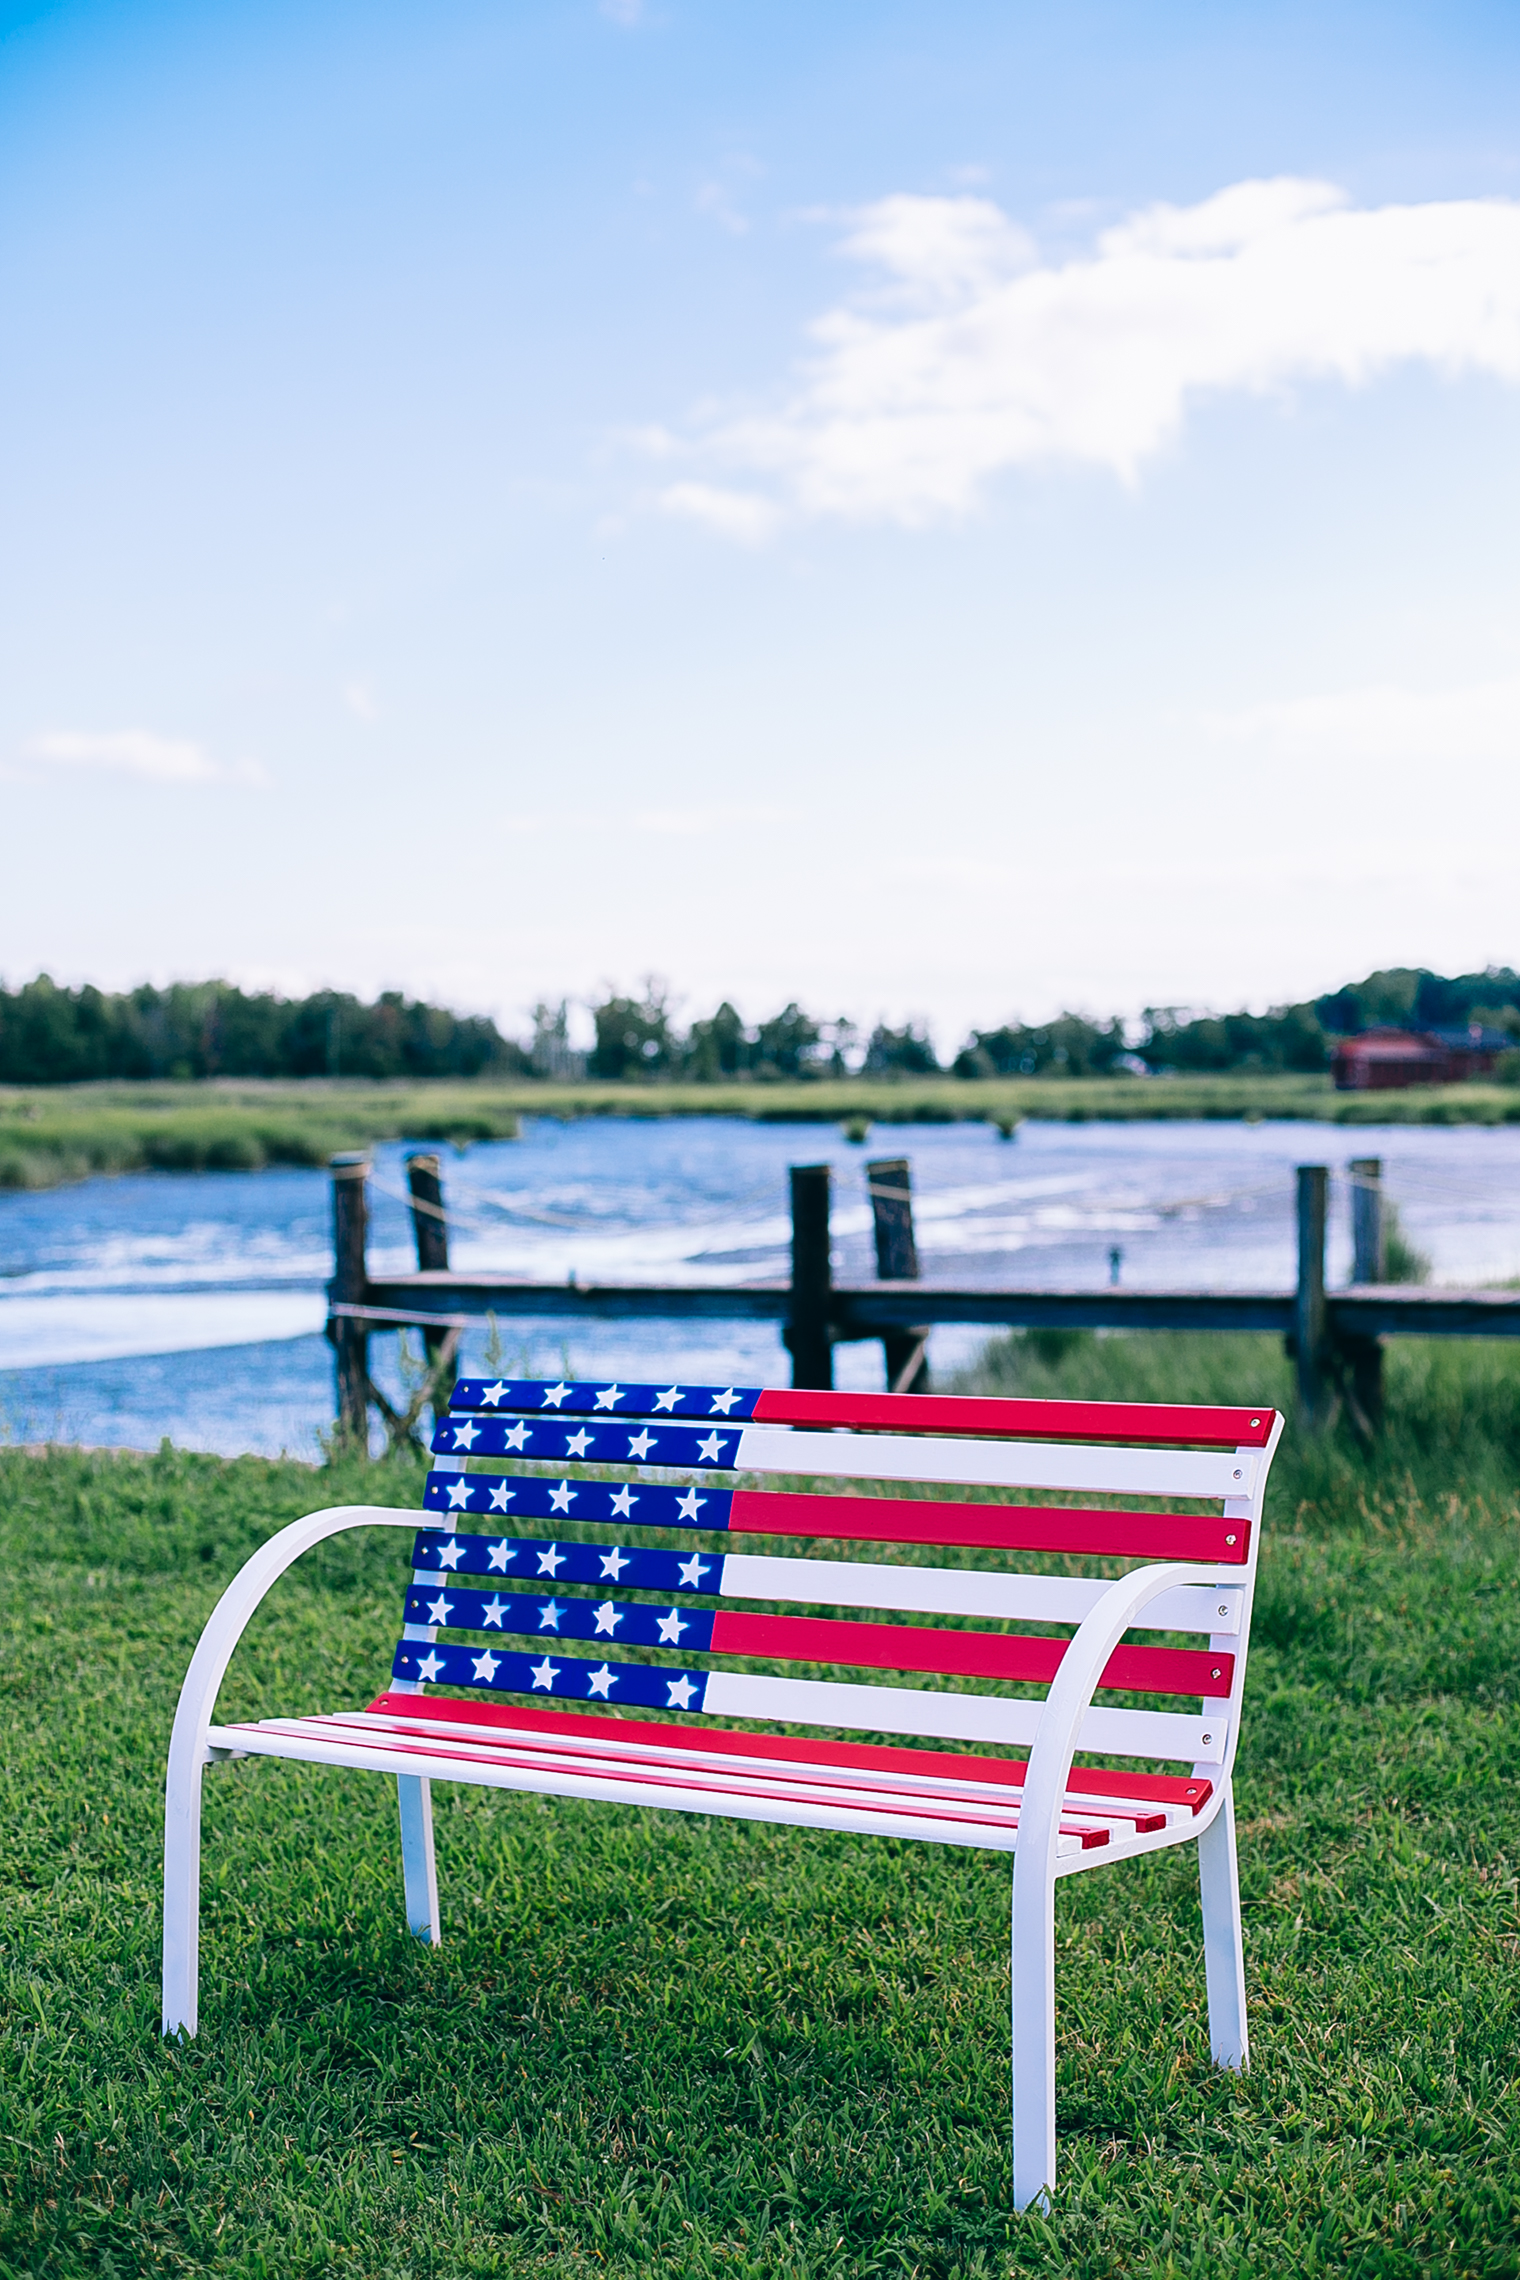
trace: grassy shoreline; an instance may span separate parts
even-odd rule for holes
[[[1520,1121],[1520,1089],[1478,1083],[1379,1095],[1336,1094],[1326,1076],[1229,1074],[1169,1078],[857,1080],[713,1085],[495,1082],[235,1081],[90,1084],[52,1088],[0,1088],[0,1189],[42,1188],[90,1176],[144,1171],[256,1170],[271,1164],[319,1165],[335,1151],[398,1138],[457,1143],[515,1137],[524,1116],[742,1116],[760,1121],[842,1125],[863,1139],[870,1126],[973,1120],[1010,1128],[1022,1121],[1296,1120],[1354,1126],[1374,1124],[1502,1124]]]
[[[1391,1356],[1389,1439],[1373,1461],[1341,1441],[1285,1443],[1269,1499],[1238,1784],[1253,2071],[1223,2078],[1207,2062],[1195,1863],[1181,1851],[1063,1885],[1057,1904],[1059,2183],[1049,2215],[1014,2218],[1007,2207],[1007,1862],[945,1849],[439,1787],[435,1795],[446,1944],[427,1953],[402,1928],[393,1787],[373,1777],[270,1763],[221,1768],[207,1781],[203,2033],[181,2050],[155,2033],[163,1753],[181,1671],[222,1581],[276,1525],[322,1502],[416,1503],[421,1474],[407,1462],[311,1471],[256,1459],[0,1454],[0,1793],[0,1917],[9,1995],[0,2037],[0,2272],[163,2272],[258,2280],[279,2275],[608,2275],[623,2280],[1178,2280],[1182,2274],[1498,2280],[1513,2274],[1520,2203],[1515,1874],[1520,1850],[1520,1475],[1515,1357]],[[237,1652],[220,1707],[235,1718],[364,1702],[390,1658],[406,1548],[378,1530],[324,1545],[278,1586]],[[986,1357],[996,1390],[1182,1399],[1282,1395],[1287,1371],[1277,1341],[1015,1339]]]

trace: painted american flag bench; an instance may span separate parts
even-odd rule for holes
[[[435,1434],[422,1516],[362,1505],[317,1512],[279,1531],[248,1562],[214,1609],[186,1675],[170,1744],[165,1845],[164,2032],[197,2031],[200,1788],[206,1763],[260,1754],[396,1775],[407,1922],[425,1941],[441,1937],[429,1784],[443,1780],[1012,1852],[1013,2191],[1022,2208],[1054,2180],[1054,1892],[1057,1879],[1183,1842],[1198,1843],[1211,2048],[1221,2066],[1246,2065],[1247,2031],[1231,1788],[1266,1480],[1283,1421],[1273,1410],[512,1380],[461,1380]],[[239,1635],[272,1583],[304,1551],[335,1532],[370,1524],[417,1530],[390,1682],[366,1708],[214,1726],[214,1699]],[[1017,1571],[1018,1554],[1062,1559],[1067,1573]],[[1010,1501],[1007,1491],[1096,1502]],[[732,1549],[750,1539],[806,1551]]]

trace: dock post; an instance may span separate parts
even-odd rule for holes
[[[828,1164],[791,1167],[792,1263],[791,1310],[784,1337],[792,1355],[792,1384],[796,1388],[825,1389],[832,1387],[830,1200],[831,1172]]]
[[[918,1281],[919,1267],[913,1219],[910,1164],[906,1158],[871,1161],[866,1166],[873,1217],[877,1278],[883,1281]],[[887,1389],[893,1392],[928,1393],[927,1329],[914,1327],[886,1332],[882,1338]]]
[[[1327,1217],[1328,1169],[1322,1165],[1297,1167],[1297,1231],[1298,1263],[1293,1340],[1299,1403],[1304,1423],[1313,1431],[1326,1423],[1329,1387],[1325,1290],[1325,1250]]]
[[[1353,1284],[1382,1284],[1386,1279],[1386,1232],[1381,1158],[1362,1158],[1350,1162],[1354,1262],[1352,1276]],[[1380,1337],[1359,1335],[1341,1341],[1347,1367],[1348,1389],[1353,1421],[1365,1439],[1380,1430],[1383,1412],[1383,1349]]]
[[[444,1213],[440,1158],[434,1153],[416,1152],[406,1158],[407,1185],[412,1199],[411,1211],[419,1272],[449,1269],[447,1218]],[[450,1335],[446,1328],[426,1328],[423,1333],[430,1375],[439,1370],[440,1360]],[[453,1391],[454,1373],[446,1369],[440,1372],[433,1390],[434,1413],[447,1409]]]
[[[334,1273],[328,1289],[331,1304],[363,1305],[367,1292],[367,1180],[370,1164],[366,1153],[338,1153],[329,1160],[333,1186]],[[349,1448],[367,1455],[369,1390],[367,1327],[351,1317],[334,1312],[329,1315],[328,1332],[335,1351],[337,1438]]]

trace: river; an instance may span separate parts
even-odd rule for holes
[[[1293,1166],[1321,1160],[1342,1176],[1350,1155],[1380,1154],[1406,1230],[1448,1285],[1520,1278],[1520,1128],[1336,1128],[1297,1123],[1026,1124],[1012,1142],[977,1124],[879,1128],[863,1149],[835,1130],[718,1119],[531,1119],[520,1140],[443,1153],[453,1264],[543,1280],[725,1282],[785,1277],[787,1165],[828,1160],[835,1170],[836,1273],[845,1280],[872,1272],[865,1159],[902,1153],[912,1161],[923,1277],[936,1283],[1095,1287],[1116,1270],[1127,1287],[1284,1287],[1293,1281]],[[315,1457],[332,1414],[331,1354],[320,1334],[330,1256],[330,1188],[323,1172],[274,1169],[258,1173],[135,1176],[0,1197],[0,1439],[154,1447],[165,1435],[183,1447]],[[515,1370],[785,1383],[787,1357],[769,1325],[574,1324],[522,1321],[502,1325],[503,1355]],[[379,1267],[414,1264],[399,1145],[376,1150],[370,1260]],[[1332,1183],[1330,1281],[1349,1277],[1348,1185]],[[841,1347],[839,1381],[859,1387],[883,1382],[879,1344]],[[945,1328],[930,1343],[935,1368],[949,1370],[975,1353],[982,1333]],[[376,1376],[398,1388],[397,1340],[375,1341]],[[466,1362],[481,1361],[485,1326],[466,1339]]]

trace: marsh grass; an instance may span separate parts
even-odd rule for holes
[[[523,1116],[740,1116],[766,1121],[847,1125],[866,1134],[872,1124],[987,1121],[1012,1140],[1025,1118],[1075,1122],[1285,1118],[1350,1124],[1475,1123],[1493,1126],[1520,1120],[1520,1092],[1509,1086],[1473,1084],[1374,1095],[1336,1094],[1328,1077],[1246,1072],[1147,1080],[1135,1078],[972,1080],[946,1078],[725,1084],[627,1083],[272,1081],[112,1083],[0,1090],[0,1189],[46,1187],[92,1175],[141,1171],[256,1170],[268,1164],[320,1165],[335,1151],[395,1139],[468,1142],[513,1137]]]
[[[1373,1461],[1338,1443],[1284,1449],[1269,1514],[1239,1782],[1254,2071],[1222,2078],[1209,2067],[1191,1850],[1066,1882],[1058,1900],[1060,2192],[1048,2217],[1008,2213],[1007,1863],[990,1855],[449,1789],[436,1798],[447,1943],[428,1954],[402,1931],[392,1789],[375,1776],[249,1763],[207,1777],[203,2031],[191,2047],[156,2038],[160,1794],[168,1729],[182,1668],[217,1589],[251,1547],[300,1509],[350,1498],[415,1505],[420,1475],[409,1463],[319,1474],[255,1460],[0,1453],[5,2018],[0,2046],[0,2270],[7,2274],[724,2275],[1501,2275],[1520,2270],[1520,2121],[1515,2084],[1520,1783],[1513,1701],[1520,1634],[1520,1462],[1514,1369],[1501,1354],[1446,1345],[1391,1357],[1389,1436]],[[406,1549],[380,1532],[323,1546],[277,1587],[233,1663],[222,1704],[230,1716],[364,1702],[387,1669]],[[1007,1390],[1271,1400],[1283,1386],[1270,1341],[1086,1338],[1057,1353],[1023,1337],[994,1348],[985,1375]]]

